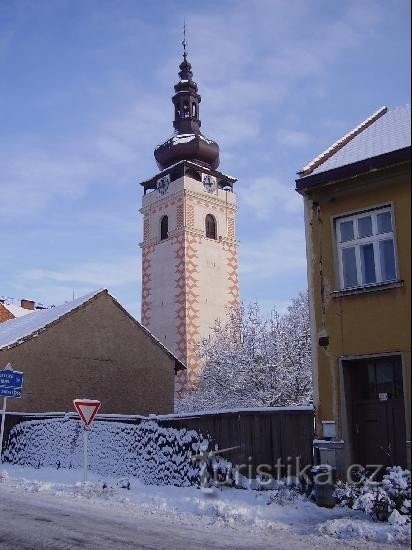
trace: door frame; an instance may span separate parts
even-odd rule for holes
[[[339,381],[339,396],[340,424],[342,436],[344,443],[344,458],[345,470],[354,463],[355,452],[354,451],[354,442],[355,438],[352,429],[353,425],[352,410],[351,387],[351,383],[349,374],[345,364],[354,361],[397,356],[400,357],[402,368],[403,396],[403,400],[405,415],[405,425],[406,429],[405,438],[408,442],[406,417],[407,413],[406,401],[407,392],[405,370],[405,360],[403,352],[399,351],[393,351],[391,352],[386,352],[357,355],[347,355],[338,357]]]

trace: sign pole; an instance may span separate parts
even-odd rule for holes
[[[85,484],[87,482],[88,466],[88,429],[85,425],[83,433],[84,449],[84,480]]]
[[[3,406],[1,414],[1,418],[0,439],[0,464],[2,463],[2,459],[3,441],[4,429],[5,421],[5,417],[7,401],[7,396],[3,397]]]
[[[85,484],[87,482],[88,472],[88,432],[91,425],[101,405],[101,402],[97,400],[85,399],[74,399],[73,402],[75,408],[79,415],[82,422],[84,426],[83,435],[83,450],[84,474],[83,479]]]

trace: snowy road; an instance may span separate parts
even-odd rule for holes
[[[135,513],[119,504],[111,503],[110,505],[58,497],[40,493],[24,493],[14,488],[0,486],[0,549],[69,549],[73,548],[98,549],[143,549],[170,550],[187,548],[212,549],[300,549],[310,546],[314,548],[376,548],[376,545],[363,542],[357,546],[356,541],[340,541],[322,536],[293,534],[280,528],[265,534],[257,533],[246,528],[232,528],[219,525],[209,525],[200,518],[194,523],[162,513],[151,514],[144,512]],[[390,545],[379,545],[380,548],[390,548]]]

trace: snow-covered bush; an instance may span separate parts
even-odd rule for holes
[[[335,491],[335,496],[337,500],[342,506],[346,506],[363,511],[374,519],[381,521],[389,521],[399,524],[410,522],[411,510],[411,475],[409,471],[405,470],[398,466],[393,467],[388,467],[381,482],[372,481],[368,478],[361,474],[361,478],[359,482],[345,483],[339,482]]]
[[[353,483],[349,483],[338,481],[335,490],[334,495],[337,502],[341,507],[345,506],[353,509],[354,504],[357,499],[361,494],[362,490],[361,486],[357,485]]]
[[[338,504],[342,506],[346,506],[352,509],[356,500],[361,494],[363,485],[368,481],[368,471],[363,467],[357,467],[351,471],[351,476],[352,482],[344,482],[340,480],[337,481],[334,495]]]
[[[125,477],[130,476],[136,477],[146,484],[186,486],[200,483],[200,464],[191,460],[192,456],[197,453],[205,438],[194,430],[178,429],[162,427],[153,419],[136,425],[118,422],[96,421],[89,432],[89,468],[99,474]],[[12,429],[6,442],[3,460],[15,464],[37,467],[50,466],[58,468],[81,468],[83,463],[83,429],[80,422],[67,416],[63,418],[22,422]]]
[[[407,470],[405,470],[398,466],[387,468],[387,473],[384,475],[382,484],[384,489],[394,504],[393,508],[399,512],[410,516],[411,512],[411,473]]]
[[[302,487],[298,484],[291,484],[284,482],[279,481],[277,484],[276,488],[271,491],[267,504],[276,503],[274,504],[283,505],[290,504],[295,502],[299,499],[303,498],[304,492],[302,491]]]
[[[242,304],[229,310],[227,324],[217,321],[212,329],[212,337],[201,342],[198,353],[203,366],[197,387],[176,402],[176,410],[180,412],[227,408],[269,406],[284,406],[308,404],[312,397],[310,331],[308,295],[306,291],[293,299],[286,313],[281,316],[274,308],[268,317],[263,313],[256,302],[247,306]]]

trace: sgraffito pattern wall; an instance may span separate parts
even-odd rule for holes
[[[198,346],[201,339],[209,337],[212,332],[211,328],[216,319],[225,320],[227,308],[238,303],[239,297],[237,242],[235,238],[235,219],[236,203],[232,194],[228,199],[227,194],[218,195],[205,192],[201,184],[184,178],[181,182],[180,192],[176,190],[168,197],[152,196],[142,211],[144,215],[144,240],[142,247],[142,321],[157,338],[188,367],[187,373],[178,373],[176,388],[178,393],[195,385],[201,371],[201,364],[198,357]],[[217,228],[216,239],[205,238],[205,219],[209,213],[216,218]],[[163,215],[168,215],[169,225],[168,239],[161,241],[158,226]]]

